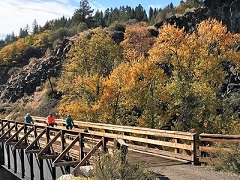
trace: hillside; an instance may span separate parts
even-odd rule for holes
[[[240,43],[234,41],[240,31],[240,8],[239,1],[233,6],[232,1],[214,1],[206,0],[205,5],[181,15],[175,15],[157,23],[152,27],[142,21],[139,25],[135,22],[131,24],[116,23],[110,27],[102,28],[96,27],[58,39],[52,37],[61,35],[60,31],[46,31],[23,38],[1,49],[1,54],[4,59],[0,65],[1,77],[0,81],[1,99],[0,111],[4,117],[22,120],[25,113],[29,112],[34,115],[45,116],[50,112],[60,117],[64,116],[70,112],[74,118],[80,120],[97,121],[116,124],[145,126],[153,128],[170,128],[189,131],[218,131],[225,132],[239,122],[240,107],[239,102],[240,81],[239,70],[239,61],[235,56],[239,49]],[[165,27],[164,32],[172,32],[172,38],[176,38],[174,32],[181,37],[187,37],[192,33],[198,31],[199,24],[213,17],[224,24],[231,33],[231,36],[226,34],[223,27],[213,21],[211,23],[224,32],[216,31],[220,37],[230,37],[226,41],[231,47],[224,48],[217,43],[222,44],[221,39],[217,39],[213,42],[209,42],[209,55],[206,59],[211,56],[213,60],[204,71],[210,74],[205,77],[204,73],[194,77],[188,75],[197,73],[190,68],[186,69],[185,65],[176,65],[177,58],[167,48],[160,52],[161,43],[167,42],[167,37],[157,31]],[[185,27],[184,31],[165,26],[165,22],[180,28]],[[189,92],[187,87],[193,85],[197,86]],[[199,60],[194,58],[197,54],[188,56],[194,61]],[[47,42],[48,37],[55,39],[51,43]],[[165,58],[169,58],[172,62],[168,64]],[[155,63],[150,65],[148,58]],[[206,68],[203,63],[200,68]],[[15,55],[16,49],[20,53]],[[180,42],[179,47],[184,48]],[[155,53],[160,53],[156,58]],[[181,56],[187,55],[183,52]],[[224,127],[227,123],[230,126]],[[196,54],[201,52],[196,50]],[[231,107],[226,110],[226,106]],[[197,113],[199,117],[195,118]],[[220,126],[215,128],[216,124]],[[71,70],[70,74],[67,70]]]

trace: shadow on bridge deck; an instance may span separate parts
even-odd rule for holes
[[[141,153],[134,151],[129,150],[128,155],[128,159],[130,163],[144,164],[145,165],[149,168],[154,167],[160,167],[173,166],[178,165],[189,164],[189,162],[187,161],[182,160],[182,161],[176,159],[163,156],[159,156],[143,153]]]

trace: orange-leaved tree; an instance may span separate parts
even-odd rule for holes
[[[159,68],[157,64],[151,62],[146,58],[140,57],[137,62],[133,63],[123,63],[113,70],[109,77],[103,84],[104,88],[103,93],[101,97],[96,105],[96,107],[107,123],[119,124],[126,125],[136,125],[154,128],[160,127],[163,122],[162,119],[165,119],[164,115],[165,115],[163,106],[168,98],[167,94],[162,91],[165,82],[166,84],[167,77],[163,70]]]
[[[120,43],[123,48],[123,50],[124,54],[128,61],[133,62],[131,61],[135,61],[139,58],[138,57],[144,56],[148,56],[148,52],[154,43],[156,38],[151,35],[150,30],[148,26],[145,22],[140,22],[140,23],[128,26],[124,34],[124,41]]]

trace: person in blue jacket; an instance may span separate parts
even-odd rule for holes
[[[65,121],[65,123],[66,129],[72,130],[71,129],[73,128],[74,124],[73,120],[70,115],[67,115],[67,117]]]
[[[29,113],[27,113],[24,119],[24,123],[27,123],[32,124],[30,123],[34,124],[33,120]]]

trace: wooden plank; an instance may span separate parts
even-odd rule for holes
[[[103,145],[103,141],[102,140],[98,142],[86,156],[82,159],[80,163],[76,165],[77,166],[73,169],[72,173],[73,171],[73,174],[76,172],[79,167],[84,165],[85,164],[87,160],[89,160],[92,155],[96,152],[99,147]]]
[[[17,147],[15,143],[14,148],[15,149],[24,149],[28,146],[24,144],[23,145],[19,144],[18,143]]]
[[[121,132],[136,133],[136,134],[147,135],[145,134],[158,137],[163,137],[176,138],[188,140],[193,140],[193,134],[191,133],[184,133],[173,131],[174,132],[168,131],[158,130],[152,129],[148,129],[142,128],[144,129],[139,129],[136,127],[129,128],[124,126],[122,127],[104,127],[100,125],[96,125],[92,126],[92,128],[96,128],[109,130]],[[90,126],[86,126],[84,127],[88,127]],[[77,122],[76,124],[78,124]]]
[[[160,130],[147,128],[140,127],[124,126],[106,124],[94,123],[89,122],[75,121],[75,125],[79,126],[77,127],[82,127],[99,129],[103,129],[122,132],[127,132],[139,134],[144,134],[162,137],[177,138],[189,140],[193,140],[192,136],[196,133],[183,132],[175,131]],[[56,121],[62,124],[65,124],[64,120],[58,119]],[[33,118],[35,118],[40,119],[38,120],[42,122],[44,121],[43,118],[33,116]],[[76,130],[77,128],[73,129]]]
[[[240,141],[240,139],[236,139],[232,138],[233,139],[228,138],[230,139],[223,138],[219,139],[221,138],[207,138],[203,137],[205,138],[201,137],[200,140],[203,142],[228,142],[239,143]]]
[[[46,127],[34,140],[31,144],[30,142],[30,145],[26,148],[25,153],[28,153],[30,149],[31,150],[35,145],[35,143],[37,143],[43,135],[45,132],[46,134]]]
[[[4,136],[5,138],[7,134],[8,135],[15,126],[15,124],[9,128],[8,129],[0,138],[0,142],[3,142],[4,140]],[[9,138],[10,138],[10,137],[9,136]]]
[[[116,140],[121,146],[125,146],[128,147],[129,145],[124,141],[122,140],[124,139],[116,139]]]
[[[44,155],[38,156],[38,159],[54,159],[59,156],[57,155],[46,155],[48,154]]]
[[[58,162],[53,164],[53,167],[62,166],[74,166],[80,163],[78,162],[80,161],[66,161],[64,162]]]
[[[40,149],[36,149],[26,150],[25,148],[25,152],[26,154],[31,153],[38,153],[42,150]]]
[[[8,145],[10,145],[9,143],[11,143],[15,136],[16,138],[17,136],[24,128],[24,126],[22,126],[8,139],[5,143]],[[13,143],[16,144],[16,142]],[[14,144],[11,144],[11,146],[12,145]]]
[[[222,134],[212,134],[202,133],[198,136],[201,138],[204,137],[219,138],[227,138],[240,139],[240,135],[236,135]]]
[[[5,123],[0,129],[0,131],[1,131],[5,130],[3,129],[7,127],[5,126],[8,126],[8,123]]]
[[[40,157],[45,153],[47,152],[49,148],[61,135],[61,131],[59,132],[58,132],[56,136],[41,150],[38,154],[38,158],[41,159]]]
[[[19,148],[16,147],[21,147],[22,142],[28,137],[29,134],[34,130],[34,128],[32,128],[17,142],[14,147],[15,149],[19,149]],[[21,148],[20,149],[21,149]]]
[[[77,136],[72,142],[72,143],[67,146],[65,150],[64,148],[64,151],[57,157],[53,163],[53,164],[55,168],[55,163],[57,165],[58,162],[62,160],[62,159],[69,151],[73,146],[74,144],[75,146],[75,143],[79,141],[79,136]]]
[[[177,148],[189,150],[193,150],[193,146],[191,145],[176,143],[172,142],[168,142],[157,140],[142,138],[138,137],[128,136],[121,134],[115,134],[100,132],[94,132],[90,131],[89,133],[92,135],[104,136],[105,137],[111,138],[122,139],[126,140],[139,142],[151,144],[163,146],[175,148]]]

